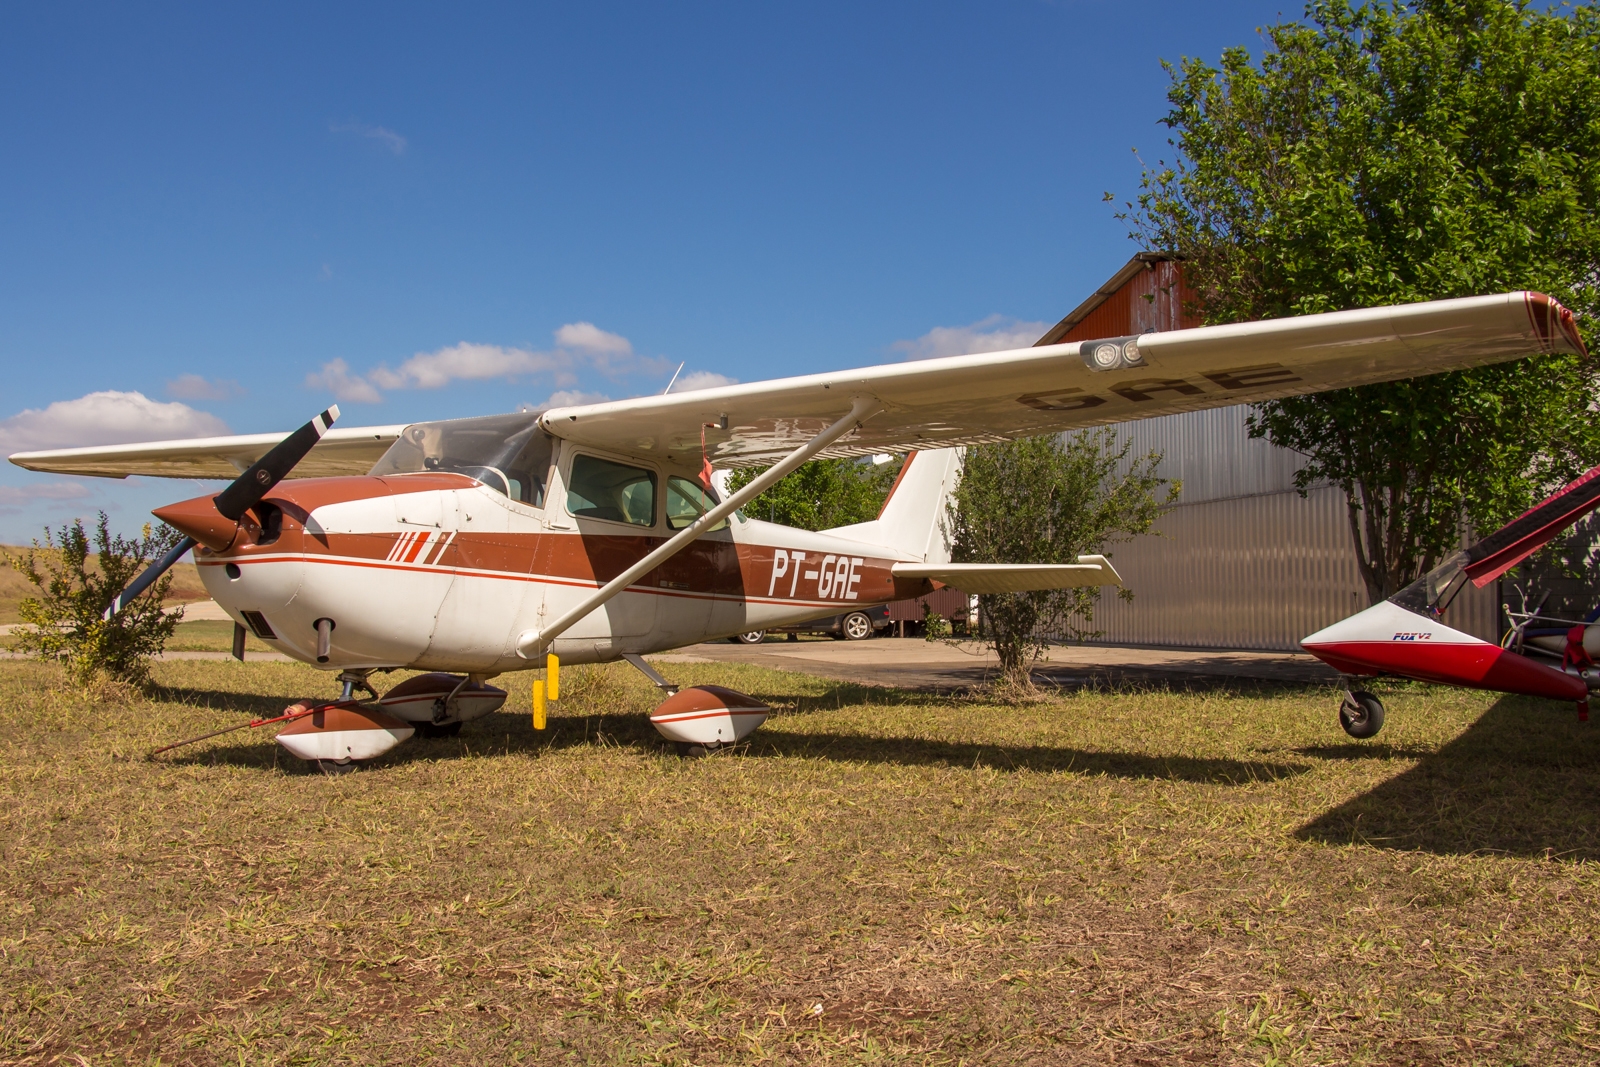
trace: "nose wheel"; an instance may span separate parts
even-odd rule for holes
[[[1346,693],[1339,710],[1340,725],[1349,736],[1358,739],[1368,739],[1379,733],[1384,723],[1384,706],[1378,698],[1369,692],[1361,690],[1351,690]]]

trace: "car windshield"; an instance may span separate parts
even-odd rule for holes
[[[539,412],[522,413],[414,424],[407,427],[369,473],[375,475],[441,471],[464,474],[518,502],[542,508],[552,453],[552,438],[538,426]]]

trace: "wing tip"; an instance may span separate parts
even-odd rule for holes
[[[1569,346],[1571,353],[1587,358],[1589,354],[1576,325],[1576,315],[1558,301],[1542,292],[1529,290],[1522,293],[1529,320],[1543,350],[1550,355]]]

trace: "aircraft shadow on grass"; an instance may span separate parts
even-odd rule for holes
[[[764,696],[772,704],[787,704],[784,716],[754,735],[737,750],[749,758],[789,757],[968,768],[979,765],[1003,771],[1063,772],[1133,779],[1160,779],[1217,784],[1239,784],[1287,778],[1308,772],[1306,764],[1175,755],[1152,755],[1033,744],[979,743],[899,736],[879,736],[841,732],[787,732],[780,727],[785,718],[801,718],[859,702],[867,695],[876,706],[927,704],[928,694],[856,686],[847,683],[818,694],[797,698],[792,694]],[[533,733],[526,715],[504,711],[469,724],[458,738],[411,740],[376,762],[373,771],[387,765],[479,754],[550,751],[598,743],[653,753],[672,751],[641,712],[553,716],[545,733]],[[173,763],[219,763],[266,768],[298,765],[298,761],[255,738],[245,743],[225,742],[168,757]],[[236,694],[188,692],[193,703],[254,714],[279,710],[280,700],[270,708],[257,699]]]
[[[1504,696],[1459,736],[1435,752],[1424,752],[1415,766],[1316,818],[1296,831],[1302,840],[1450,854],[1501,854],[1583,860],[1600,859],[1600,721],[1577,722],[1569,706],[1527,697]],[[1386,755],[1417,756],[1409,750],[1378,751],[1360,741],[1347,745],[1301,750],[1302,755],[1323,759],[1381,758]],[[1390,717],[1404,716],[1404,703],[1394,699]]]

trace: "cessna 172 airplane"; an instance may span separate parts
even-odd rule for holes
[[[226,489],[155,510],[186,537],[109,606],[116,612],[192,548],[205,586],[241,627],[295,659],[338,673],[345,687],[339,701],[290,709],[279,742],[328,769],[375,756],[416,731],[449,729],[496,708],[506,695],[486,682],[502,672],[543,668],[534,686],[534,722],[543,726],[544,699],[559,691],[559,664],[627,659],[670,693],[651,718],[662,735],[689,748],[736,742],[764,720],[768,709],[745,695],[707,685],[676,692],[640,658],[647,653],[836,614],[843,608],[920,595],[942,582],[974,594],[1121,583],[1108,560],[994,565],[952,564],[943,519],[966,445],[1471,367],[1542,353],[1583,351],[1571,314],[1542,293],[1518,292],[927,360],[542,411],[399,426],[333,429],[334,407],[295,432],[23,453],[10,458],[27,469],[67,474],[235,479]],[[742,505],[808,459],[909,451],[910,456],[878,519],[815,534],[742,516]],[[429,671],[386,692],[375,709],[352,699],[375,673],[399,668]],[[724,499],[712,488],[712,469],[767,465],[769,469]]]
[[[1441,618],[1455,596],[1470,582],[1480,588],[1501,576],[1600,505],[1600,470],[1598,466],[1483,540],[1461,550],[1392,597],[1303,639],[1302,647],[1347,676],[1347,690],[1339,712],[1340,724],[1353,738],[1369,738],[1380,732],[1385,709],[1378,697],[1357,687],[1356,678],[1389,675],[1474,688],[1576,701],[1580,720],[1587,720],[1589,692],[1600,687],[1600,624],[1600,610],[1581,621],[1541,616],[1539,608],[1524,613],[1499,646],[1446,626]]]

